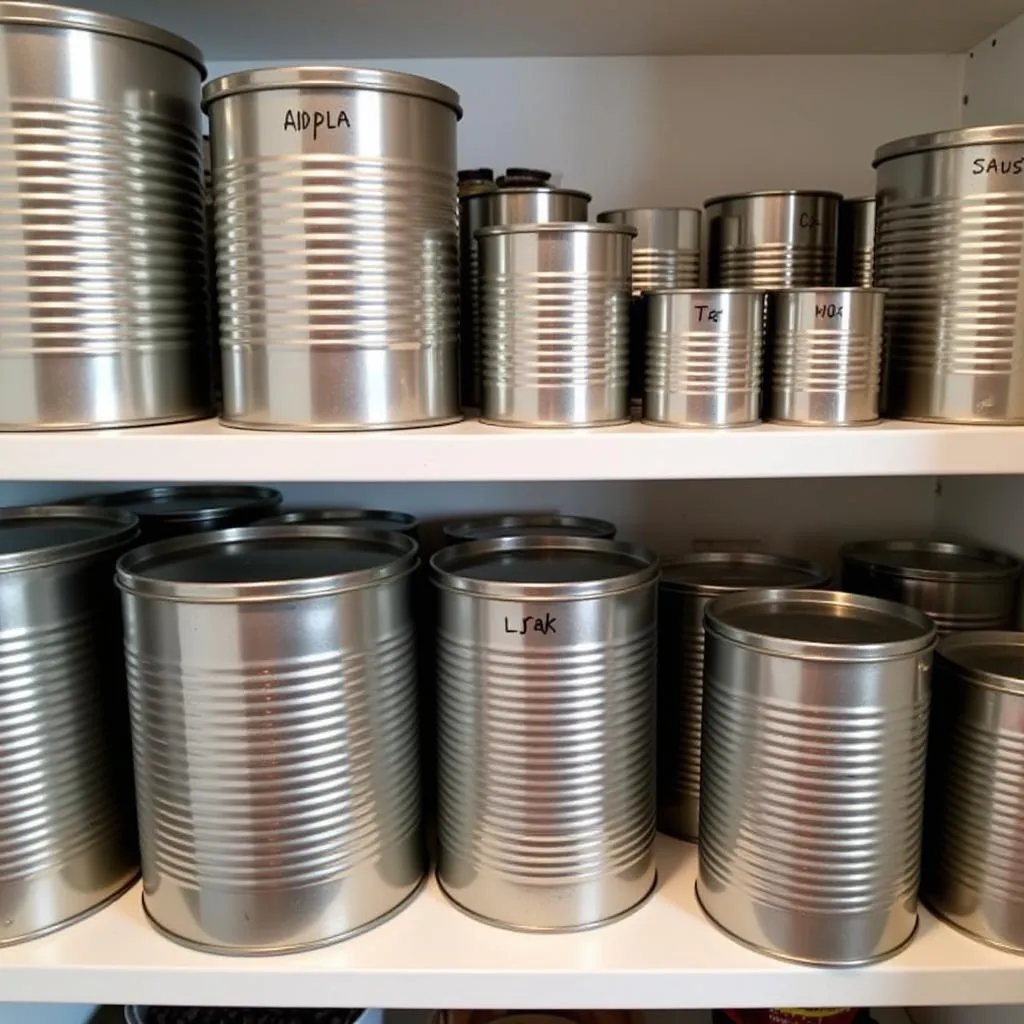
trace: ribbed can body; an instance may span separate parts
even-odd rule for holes
[[[450,422],[458,419],[458,237],[456,191],[456,108],[430,97],[352,85],[273,85],[246,91],[214,90],[216,83],[207,86],[206,101],[211,124],[225,421],[236,426],[276,429],[382,429]]]
[[[64,8],[39,8],[40,25],[0,22],[0,430],[81,429],[183,420],[207,415],[210,406],[204,216],[199,94],[203,71],[191,58],[137,39],[67,26]]]
[[[840,205],[838,237],[837,284],[842,287],[869,288],[873,286],[874,241],[876,202],[874,196],[848,199],[844,199]]]
[[[550,224],[487,229],[478,236],[481,264],[482,419],[512,426],[584,427],[628,421],[628,384],[631,241],[635,228],[592,224]]]
[[[939,134],[925,150],[910,148],[886,156],[887,146],[876,157],[878,201],[874,282],[887,291],[885,332],[887,359],[884,412],[891,417],[949,422],[982,423],[1024,422],[1024,348],[1019,344],[1024,325],[1019,299],[1024,279],[1024,128],[968,130]]]
[[[760,419],[764,309],[764,296],[760,292],[737,290],[691,290],[653,293],[646,296],[647,317],[646,365],[643,418],[646,422],[669,426],[723,427],[748,425]]]

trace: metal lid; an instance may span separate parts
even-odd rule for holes
[[[1002,691],[1024,696],[1024,633],[1009,631],[968,631],[953,634],[940,641],[936,651],[936,667],[949,668],[956,676],[971,683]],[[942,675],[937,673],[937,680],[941,681]]]
[[[844,197],[842,201],[842,206],[847,207],[863,205],[866,206],[874,206],[876,203],[876,195],[866,195],[868,196],[850,197]]]
[[[8,0],[0,3],[0,24],[13,25],[29,25],[42,27],[84,30],[129,39],[159,47],[186,59],[196,67],[204,78],[206,73],[203,55],[197,47],[180,36],[140,21],[62,5]]]
[[[722,637],[760,652],[808,660],[869,662],[907,655],[926,650],[935,643],[936,627],[923,613],[904,605],[865,596],[822,590],[761,589],[744,591],[717,598],[705,611],[706,628]]]
[[[976,145],[1007,144],[1024,144],[1024,123],[992,126],[979,126],[940,131],[901,138],[888,143],[877,149],[872,166],[876,167],[887,160],[911,154],[941,149],[954,148]]]
[[[512,600],[570,600],[607,596],[655,582],[659,568],[658,558],[654,553],[636,545],[602,539],[547,535],[549,536],[509,537],[452,545],[436,553],[430,562],[432,579],[437,586],[478,596]]]
[[[494,539],[511,536],[558,535],[612,539],[617,531],[615,525],[603,519],[557,514],[520,514],[494,515],[453,521],[445,524],[442,531],[449,542],[459,542]]]
[[[132,512],[140,518],[144,527],[149,523],[172,524],[194,524],[198,522],[214,524],[244,509],[251,510],[254,515],[272,512],[281,503],[282,495],[277,490],[265,487],[238,485],[175,485],[93,495],[77,500],[76,504],[87,506],[122,509]]]
[[[824,567],[803,559],[753,552],[711,552],[695,553],[663,562],[661,587],[670,591],[701,596],[709,596],[749,589],[811,588],[827,586],[831,576]]]
[[[411,534],[418,528],[418,521],[416,517],[406,513],[385,510],[346,508],[332,508],[328,509],[304,509],[294,510],[260,520],[256,525],[334,524],[347,525],[361,529],[391,531]]]
[[[280,66],[231,73],[209,81],[203,88],[203,106],[204,112],[216,100],[243,93],[275,89],[363,89],[371,91],[403,94],[435,101],[449,107],[461,118],[462,114],[458,93],[439,82],[413,74],[375,69],[334,66]]]
[[[333,526],[278,526],[245,527],[190,535],[139,547],[123,556],[117,564],[117,584],[124,590],[140,596],[207,603],[292,599],[329,594],[365,587],[412,572],[418,564],[416,541],[404,534]]]
[[[566,233],[622,235],[632,238],[638,234],[637,229],[630,225],[584,222],[546,222],[544,223],[526,223],[495,225],[481,228],[474,233],[476,238],[520,233],[537,234]]]
[[[842,200],[843,197],[841,193],[825,190],[785,189],[783,190],[767,190],[735,193],[719,195],[706,199],[703,205],[706,210],[709,206],[736,200],[776,197],[793,197],[824,198],[837,200]]]
[[[858,542],[844,545],[840,552],[843,561],[854,567],[873,573],[908,578],[952,582],[965,579],[975,582],[1003,580],[1015,577],[1021,570],[1021,563],[1007,554],[994,550],[965,544],[920,540],[895,540]]]
[[[62,505],[17,507],[0,509],[0,572],[36,568],[97,554],[129,544],[139,533],[138,517],[128,512]]]

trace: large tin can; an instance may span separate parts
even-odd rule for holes
[[[0,767],[0,945],[42,935],[102,906],[133,882],[138,872],[119,614],[112,578],[115,559],[138,534],[137,518],[125,512],[55,506],[0,509]]]
[[[161,930],[185,944],[226,952],[268,953],[312,947],[358,932],[397,909],[416,889],[423,875],[414,633],[409,598],[410,579],[417,564],[415,541],[403,535],[325,526],[270,526],[232,529],[171,540],[135,549],[117,564],[123,599],[146,912]]]
[[[633,545],[589,538],[538,536],[496,539],[449,546],[432,557],[432,578],[439,589],[440,619],[438,634],[439,840],[438,879],[445,892],[462,908],[493,923],[526,930],[574,930],[604,923],[636,907],[654,887],[655,781],[655,652],[657,557]]]
[[[516,513],[479,516],[465,519],[454,520],[444,524],[443,532],[446,543],[459,543],[468,541],[498,539],[503,537],[547,535],[585,537],[612,539],[616,536],[616,525],[600,519],[559,513]]]
[[[870,288],[873,284],[874,245],[876,200],[874,196],[844,199],[840,204],[838,230],[837,285],[841,287]]]
[[[0,11],[0,430],[75,429],[177,421],[206,415],[210,408],[205,235],[199,96],[204,69],[200,52],[182,38],[138,22],[56,5],[2,1]]]
[[[875,284],[887,290],[885,329],[887,360],[883,413],[892,417],[949,422],[1024,423],[1024,308],[1019,303],[1024,277],[1024,125],[956,129],[902,139],[880,147],[875,156],[877,204],[876,225]]]
[[[339,67],[292,67],[238,72],[211,81],[203,92],[211,125],[225,422],[242,427],[308,429],[381,429],[449,422],[458,419],[456,127],[460,111],[457,94],[439,83],[402,73]]]
[[[863,964],[892,954],[910,940],[916,927],[931,663],[936,629],[924,615],[909,607],[862,596],[818,590],[752,590],[719,598],[707,608],[697,894],[706,912],[724,931],[754,948],[780,958],[825,965]]]

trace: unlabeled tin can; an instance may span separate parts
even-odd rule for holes
[[[133,882],[139,870],[133,811],[119,616],[112,576],[115,559],[137,535],[137,518],[124,512],[57,506],[0,509],[0,759],[0,945],[31,938],[61,927],[102,906]]]
[[[238,72],[210,81],[202,94],[211,125],[224,385],[224,421],[234,426],[281,429],[382,429],[450,422],[458,419],[456,125],[461,112],[456,93],[437,82],[396,72],[337,67],[288,67]]]
[[[723,427],[748,425],[760,421],[764,310],[764,293],[742,289],[652,291],[646,296],[647,320],[646,366],[643,421],[662,426],[687,427]]]
[[[887,290],[885,333],[887,360],[883,412],[891,417],[961,423],[1024,423],[1024,307],[1019,304],[1024,279],[1024,124],[957,129],[897,140],[880,148],[875,156],[877,203],[875,284]]]
[[[79,429],[177,421],[208,415],[210,407],[204,217],[199,97],[204,70],[201,53],[182,38],[138,22],[58,5],[0,1],[0,430]]]
[[[634,296],[656,289],[694,288],[699,284],[701,211],[693,208],[626,208],[598,213],[597,222],[630,225],[638,229],[632,245],[632,289]]]
[[[883,291],[865,288],[777,290],[768,296],[768,322],[769,381],[764,393],[767,418],[784,423],[804,425],[854,426],[878,421],[882,354]]]
[[[1024,817],[1021,813],[1021,797],[1024,792],[1024,633],[982,631],[961,633],[944,639],[937,650],[930,732],[922,897],[930,908],[957,927],[986,943],[1024,954]]]
[[[655,883],[655,758],[656,556],[637,546],[590,538],[535,536],[482,541],[445,547],[432,558],[432,576],[441,597],[438,639],[439,835],[438,879],[445,892],[463,909],[492,923],[525,930],[575,930],[608,922],[640,904]]]
[[[591,427],[629,421],[628,379],[628,323],[630,303],[630,243],[637,229],[626,225],[565,223],[484,228],[478,235],[481,265],[482,419],[499,425],[533,427]]]
[[[1018,560],[1002,552],[966,544],[924,540],[885,540],[852,543],[842,546],[842,585],[845,590],[900,602],[920,610],[932,619],[941,635],[959,631],[1007,629],[1012,623],[1022,567]]]
[[[936,630],[927,618],[912,608],[863,596],[819,590],[752,590],[719,598],[707,608],[697,896],[714,923],[743,943],[781,959],[835,966],[870,962],[891,955],[909,941],[916,927],[931,659]]]
[[[876,200],[874,196],[845,199],[840,203],[838,230],[837,283],[840,287],[869,288],[873,285],[874,242]]]
[[[704,228],[706,241],[707,283],[708,287],[736,287],[766,289],[832,286],[835,282],[839,204],[842,197],[834,192],[792,190],[760,192],[714,197],[704,203]]]
[[[658,630],[658,830],[682,839],[695,840],[698,834],[700,782],[701,726],[705,643],[704,624],[705,608],[712,599],[727,593],[756,588],[807,588],[827,586],[830,574],[823,567],[798,558],[757,553],[729,552],[697,552],[664,563],[659,591]]]
[[[366,530],[395,531],[416,538],[419,523],[416,517],[408,513],[375,509],[343,508],[321,508],[319,509],[299,509],[278,514],[259,521],[259,525],[289,524],[314,525],[337,525],[353,527]]]
[[[415,891],[423,875],[414,631],[409,598],[410,579],[417,564],[415,541],[403,535],[327,526],[240,527],[136,548],[117,563],[125,613],[127,659],[146,913],[165,934],[187,944],[221,952],[269,953],[313,947],[359,932],[395,910]]]
[[[481,516],[447,522],[442,529],[446,543],[498,539],[504,537],[545,535],[584,537],[612,540],[616,534],[616,526],[609,522],[594,518],[556,513],[519,513]]]

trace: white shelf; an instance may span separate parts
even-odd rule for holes
[[[381,926],[351,940],[318,951],[275,958],[233,958],[204,954],[177,946],[155,932],[142,915],[137,889],[95,916],[50,937],[0,951],[0,1001],[190,1003],[216,1005],[446,1007],[661,1008],[735,1006],[778,1006],[1007,1004],[1024,1001],[1024,972],[1020,958],[977,944],[923,913],[918,934],[904,953],[869,968],[826,970],[786,964],[747,950],[724,937],[703,917],[694,897],[696,848],[659,836],[659,888],[647,904],[617,924],[574,935],[530,935],[489,927],[463,914],[446,901],[432,881],[403,912]]]

